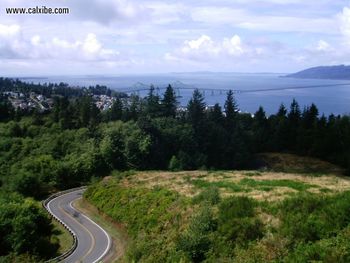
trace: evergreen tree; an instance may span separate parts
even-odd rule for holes
[[[108,115],[108,119],[111,121],[121,120],[122,119],[123,111],[123,104],[120,98],[118,96],[115,101],[113,103],[110,110],[109,109]]]
[[[287,110],[283,103],[282,103],[279,108],[277,115],[277,117],[281,118],[285,118],[287,114],[288,111]]]
[[[133,95],[130,96],[130,105],[125,109],[126,113],[126,120],[137,120],[143,109],[143,105],[141,100],[139,96],[133,94]]]
[[[199,128],[200,124],[201,124],[205,117],[205,111],[206,105],[204,101],[204,97],[201,92],[197,89],[195,89],[193,93],[192,97],[189,102],[187,107],[188,113],[188,117],[189,121],[195,129]]]
[[[266,150],[267,150],[267,145],[269,137],[268,121],[266,115],[266,114],[262,106],[260,106],[258,110],[254,115],[254,123],[252,129],[253,127],[254,135],[254,140],[253,144],[256,152],[262,152]]]
[[[222,110],[219,104],[217,102],[212,109],[209,112],[208,117],[209,115],[209,120],[215,123],[216,124],[222,125],[223,123],[223,115]]]
[[[177,101],[175,91],[169,84],[164,94],[164,96],[161,102],[162,106],[163,116],[168,117],[173,117],[173,119],[176,115],[176,111],[178,103]]]
[[[225,111],[226,127],[231,131],[233,130],[235,123],[235,119],[237,115],[238,110],[238,106],[234,97],[234,94],[232,90],[229,90],[227,94],[227,96],[224,107]]]
[[[155,89],[153,85],[151,85],[148,95],[146,98],[146,113],[151,117],[157,117],[159,116],[161,112],[160,107],[160,100],[159,95],[155,93]]]
[[[290,109],[288,116],[288,148],[291,150],[295,150],[298,146],[298,140],[297,135],[298,137],[298,131],[301,117],[301,113],[299,105],[295,99],[294,98],[291,104]]]
[[[293,100],[290,107],[290,111],[288,115],[288,118],[291,125],[298,125],[299,121],[300,121],[301,113],[300,108],[298,103],[294,98]]]

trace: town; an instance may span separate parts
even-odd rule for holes
[[[35,92],[30,92],[29,94],[25,94],[21,92],[7,91],[0,94],[8,99],[8,100],[14,109],[24,111],[32,111],[36,110],[39,112],[46,112],[51,110],[54,104],[54,98],[49,98],[41,94],[33,93]],[[92,95],[94,100],[95,104],[99,110],[104,111],[110,109],[112,105],[116,98],[110,96],[104,95]]]

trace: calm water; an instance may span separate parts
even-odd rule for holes
[[[36,83],[55,82],[65,82],[71,85],[80,86],[86,86],[100,84],[116,90],[128,91],[148,87],[152,84],[156,87],[164,87],[169,83],[179,89],[179,98],[181,105],[186,105],[192,93],[193,88],[206,89],[204,92],[207,104],[212,105],[218,102],[223,105],[226,96],[224,91],[220,92],[219,89],[230,89],[243,91],[261,89],[274,89],[294,87],[302,87],[314,85],[322,85],[323,87],[299,89],[265,91],[236,94],[236,98],[240,108],[242,111],[255,112],[260,105],[264,107],[265,111],[269,114],[276,112],[280,104],[283,103],[289,107],[291,101],[294,97],[302,107],[314,103],[318,106],[320,113],[331,114],[348,114],[350,113],[350,81],[320,80],[309,80],[286,78],[278,77],[282,74],[249,74],[227,73],[176,73],[172,74],[148,75],[112,76],[70,76],[39,78],[27,78],[23,80]],[[147,91],[139,91],[140,96],[146,95]],[[331,86],[335,84],[348,84],[345,86]],[[188,89],[180,89],[184,87]]]

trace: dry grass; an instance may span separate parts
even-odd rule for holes
[[[298,192],[295,188],[286,186],[278,186],[281,180],[301,185],[305,184],[306,191],[317,193],[332,193],[350,190],[350,179],[336,174],[319,175],[276,172],[240,171],[218,171],[214,172],[208,171],[167,172],[166,172],[155,171],[151,172],[138,172],[121,180],[121,184],[128,187],[139,185],[151,188],[158,186],[164,187],[178,192],[183,195],[192,197],[200,192],[202,188],[192,182],[202,182],[216,185],[219,183],[222,196],[237,195],[245,195],[260,200],[279,200]],[[257,185],[263,185],[270,182],[273,186],[269,187],[256,187],[248,186],[241,184],[243,179],[255,180]],[[230,184],[239,186],[238,190],[235,191],[225,186]],[[241,187],[243,191],[238,191]]]

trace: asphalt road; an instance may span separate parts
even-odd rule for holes
[[[108,252],[111,246],[111,240],[107,232],[86,216],[72,206],[72,203],[76,200],[82,197],[84,190],[80,189],[57,197],[50,201],[47,205],[48,210],[50,211],[69,227],[76,234],[78,242],[77,247],[71,255],[66,258],[63,262],[72,263],[80,262],[87,263],[94,263],[101,262]]]

